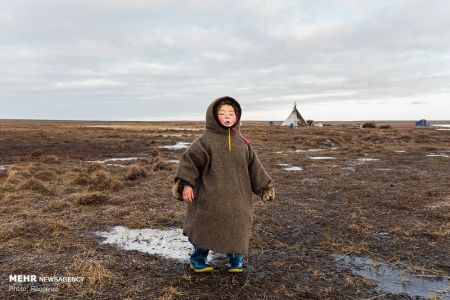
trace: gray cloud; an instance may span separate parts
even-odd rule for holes
[[[5,1],[0,17],[0,61],[2,68],[0,75],[0,118],[115,119],[202,118],[207,105],[215,96],[234,95],[254,117],[260,112],[287,110],[296,101],[316,114],[314,119],[334,117],[315,108],[348,103],[364,117],[366,103],[390,104],[398,119],[414,117],[414,113],[404,115],[405,98],[418,111],[427,105],[429,118],[449,119],[450,109],[442,109],[442,102],[449,96],[450,57],[447,53],[450,46],[450,21],[446,14],[446,1],[303,1],[244,1],[232,4],[228,1],[44,1]],[[346,112],[342,111],[338,117],[343,118]]]

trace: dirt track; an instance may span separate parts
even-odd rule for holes
[[[191,142],[201,134],[202,130],[179,130],[175,128],[203,128],[201,123],[110,123],[122,125],[113,127],[87,127],[108,122],[69,122],[1,121],[0,126],[0,165],[9,165],[0,174],[0,264],[0,299],[36,297],[146,299],[156,298],[173,299],[199,298],[224,299],[276,299],[281,298],[304,299],[360,299],[381,296],[375,299],[407,299],[413,297],[375,291],[373,282],[335,264],[331,254],[366,255],[416,274],[431,276],[450,276],[450,131],[402,126],[385,129],[362,129],[353,124],[294,129],[269,127],[264,123],[244,123],[241,130],[256,148],[260,159],[273,179],[277,194],[276,202],[263,202],[255,196],[254,226],[246,272],[233,276],[221,270],[212,274],[194,274],[182,263],[135,251],[124,251],[113,246],[100,244],[100,239],[91,233],[120,225],[130,228],[159,228],[182,227],[185,205],[170,198],[170,191],[176,164],[166,161],[179,159],[184,149],[172,150],[158,147],[180,141]],[[9,292],[9,274],[66,275],[86,276],[86,281],[81,284],[58,283],[58,292]],[[122,166],[85,162],[118,157],[138,157],[142,159],[121,162]],[[281,164],[300,167],[299,171],[288,171]],[[310,157],[334,157],[327,159],[314,159]]]

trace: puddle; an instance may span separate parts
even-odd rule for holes
[[[300,167],[296,166],[291,166],[283,168],[284,170],[291,171],[300,171],[304,170]]]
[[[124,125],[117,124],[114,124],[110,125],[87,125],[84,127],[97,128],[112,128],[123,127]]]
[[[330,157],[323,156],[319,157],[309,157],[310,159],[317,160],[333,160],[337,158],[333,157]]]
[[[129,167],[127,165],[123,165],[117,164],[116,164],[109,163],[105,165],[117,167],[124,168]]]
[[[353,173],[356,169],[354,167],[348,166],[350,167],[344,167],[341,169],[346,170],[353,171]]]
[[[436,202],[430,205],[428,205],[426,206],[433,209],[435,208],[450,207],[450,196],[448,196],[442,201]]]
[[[180,161],[181,160],[168,160],[165,162],[170,163],[174,163],[178,164]]]
[[[282,166],[284,170],[291,171],[302,171],[303,169],[301,167],[295,166],[288,164],[284,163],[280,163],[276,165]]]
[[[180,141],[173,145],[169,145],[159,146],[159,148],[162,148],[172,150],[177,150],[187,148],[191,144],[186,142]]]
[[[357,161],[360,162],[375,161],[379,161],[380,159],[373,158],[369,158],[365,157],[367,158],[358,158]]]
[[[333,151],[339,148],[337,147],[330,147],[332,148],[327,148],[305,149],[307,150],[302,149],[298,149],[293,152],[299,153],[297,152],[314,152],[329,151]]]
[[[286,154],[287,152],[292,153],[292,152],[297,153],[303,153],[314,152],[329,151],[333,151],[339,148],[337,147],[332,147],[328,148],[322,148],[304,149],[291,150],[283,151],[277,151],[272,153],[281,154]]]
[[[315,152],[326,151],[329,149],[308,149],[306,150],[300,149],[293,151],[296,152]]]
[[[428,157],[441,157],[448,158],[449,156],[445,154],[440,153],[442,154],[440,154],[430,153],[425,155]]]
[[[380,159],[365,157],[361,158],[356,159],[356,161],[348,163],[351,166],[358,166],[362,165],[367,162],[374,161],[379,161]],[[381,170],[386,171],[389,169],[378,169]]]
[[[103,160],[90,161],[86,161],[84,162],[93,163],[101,163],[112,166],[124,167],[126,166],[118,164],[110,163],[111,162],[124,162],[136,160],[141,159],[143,159],[143,157],[125,157],[123,158],[111,158]]]
[[[181,262],[189,262],[189,257],[193,251],[193,247],[189,242],[187,237],[182,234],[182,229],[176,228],[172,228],[165,230],[146,228],[148,229],[131,229],[121,226],[116,226],[109,232],[96,232],[95,234],[104,238],[101,244],[112,244],[124,250],[135,250],[151,254],[158,255],[165,258],[177,260]],[[226,255],[215,253],[211,251],[208,257],[208,261],[216,261],[219,259],[224,259]]]
[[[160,130],[167,130],[184,131],[196,131],[205,130],[202,128],[160,128]]]
[[[430,125],[433,127],[437,127],[436,130],[441,130],[445,131],[450,130],[450,124],[434,124]]]
[[[443,299],[450,299],[449,277],[433,278],[424,277],[405,272],[400,269],[383,262],[375,261],[371,258],[367,256],[351,256],[336,254],[332,254],[332,258],[339,267],[349,268],[356,274],[372,280],[375,285],[375,290],[380,293],[387,292],[397,294],[404,293],[414,297],[430,297],[434,295]]]

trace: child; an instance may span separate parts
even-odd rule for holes
[[[241,107],[237,101],[230,97],[222,97],[213,101],[208,107],[206,117],[206,129],[204,134],[193,142],[189,148],[182,155],[176,175],[173,190],[174,197],[188,203],[187,213],[183,233],[194,246],[194,252],[190,258],[190,267],[196,272],[211,272],[214,268],[206,260],[210,249],[219,253],[227,253],[228,265],[226,269],[230,272],[243,272],[243,255],[248,253],[248,248],[251,231],[253,213],[252,192],[262,197],[263,200],[274,200],[275,194],[270,178],[261,164],[249,141],[240,134]]]

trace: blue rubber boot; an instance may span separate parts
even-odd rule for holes
[[[228,262],[227,271],[233,273],[238,273],[243,272],[245,266],[244,265],[243,260],[244,256],[239,254],[227,254],[227,258]]]
[[[203,248],[197,244],[195,243],[189,238],[189,240],[194,247],[194,251],[190,257],[190,268],[195,272],[210,272],[214,270],[214,267],[206,262],[206,259],[209,253],[209,250]]]

